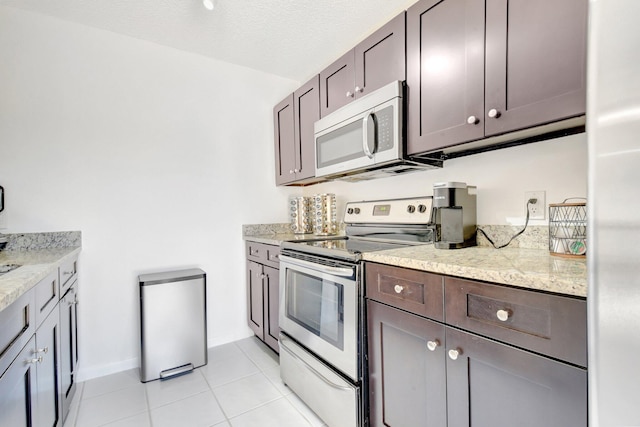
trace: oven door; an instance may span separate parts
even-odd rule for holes
[[[280,309],[279,318],[280,328],[290,336],[331,365],[355,381],[359,381],[358,347],[358,282],[356,265],[345,263],[329,266],[280,255]]]

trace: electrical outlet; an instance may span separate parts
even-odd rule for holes
[[[546,217],[546,204],[545,191],[528,191],[524,193],[525,197],[524,199],[525,207],[525,215],[528,207],[529,210],[529,218],[533,220],[544,220]],[[528,204],[529,199],[536,199],[536,203]]]

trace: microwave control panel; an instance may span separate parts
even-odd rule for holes
[[[377,133],[378,139],[376,152],[382,152],[393,148],[394,142],[394,127],[393,106],[390,105],[380,110],[375,112],[375,116],[377,128]]]

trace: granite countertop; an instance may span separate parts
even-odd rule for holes
[[[303,241],[316,238],[316,239],[324,237],[322,236],[316,236],[312,234],[304,234],[282,233],[277,233],[273,234],[245,235],[243,240],[267,244],[275,245],[279,245],[285,241]]]
[[[81,250],[81,232],[63,232],[61,233],[34,233],[10,235],[9,245],[6,250],[0,251],[0,264],[17,264],[21,266],[5,274],[0,274],[0,312],[7,307],[57,268],[61,264],[77,257]]]
[[[585,259],[559,257],[550,255],[548,248],[548,227],[529,227],[524,235],[515,240],[509,247],[497,250],[493,248],[483,239],[479,239],[480,246],[454,250],[437,249],[432,245],[420,245],[363,254],[363,260],[465,278],[580,297],[587,297],[587,268]],[[246,240],[275,245],[285,241],[302,240],[318,236],[308,235],[297,235],[290,232],[287,224],[258,224],[243,226],[243,238]],[[507,242],[518,228],[509,226],[483,226],[494,238],[498,242]]]
[[[301,241],[313,239],[320,239],[332,237],[339,235],[344,235],[344,230],[340,231],[337,235],[329,236],[319,236],[312,234],[295,234],[291,232],[290,224],[286,223],[278,223],[274,224],[259,224],[243,225],[243,239],[246,241],[275,245],[279,245],[285,241]]]
[[[565,258],[550,255],[548,250],[539,249],[505,248],[499,250],[482,246],[453,250],[436,249],[433,245],[422,245],[382,251],[365,253],[362,258],[368,261],[459,277],[563,294],[581,297],[587,297],[587,267],[585,259]]]

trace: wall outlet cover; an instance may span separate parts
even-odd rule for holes
[[[532,220],[542,220],[546,219],[546,213],[547,209],[546,202],[546,193],[543,189],[539,191],[529,191],[525,192],[524,202],[525,212],[526,216],[526,210],[529,209],[529,218]],[[536,203],[528,204],[529,199],[536,199]]]

